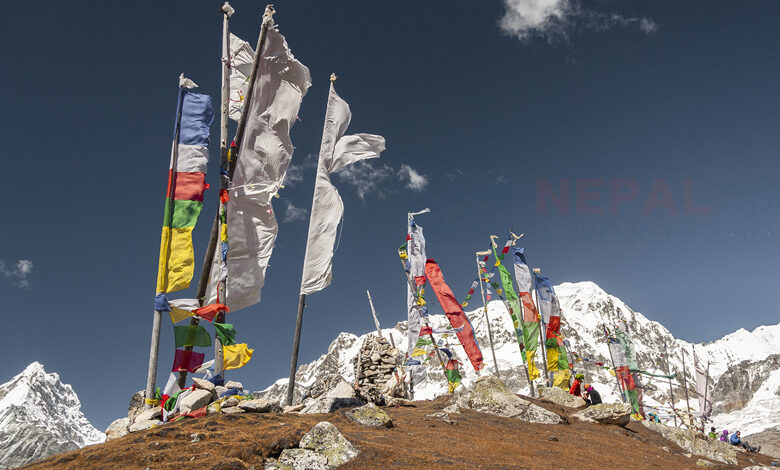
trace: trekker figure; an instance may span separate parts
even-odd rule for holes
[[[720,441],[724,442],[728,442],[729,438],[728,433],[729,435],[728,430],[724,429],[720,437]]]
[[[581,396],[581,382],[582,382],[584,378],[583,374],[579,373],[575,374],[575,379],[569,391],[570,394],[577,396]]]
[[[711,429],[709,433],[708,434],[709,437],[713,439],[717,439],[717,435],[715,429],[715,427],[711,427]]]
[[[583,384],[584,394],[583,398],[585,398],[589,406],[603,403],[599,393],[594,389],[590,383]]]
[[[740,446],[751,452],[759,452],[761,447],[754,447],[750,445],[746,442],[740,439],[740,431],[736,431],[730,438],[730,444]]]

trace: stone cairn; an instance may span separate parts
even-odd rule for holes
[[[404,398],[408,396],[404,379],[405,370],[402,366],[402,358],[398,349],[391,346],[386,338],[372,335],[364,341],[359,352],[353,361],[357,383],[358,393],[363,399],[381,406],[388,405],[391,398]]]

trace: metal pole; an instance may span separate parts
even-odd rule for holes
[[[676,428],[677,426],[677,415],[674,409],[675,403],[673,393],[673,388],[671,379],[670,374],[669,357],[666,342],[664,342],[664,355],[666,359],[665,363],[666,365],[666,372],[669,384],[670,390],[670,399],[673,412],[673,417]]]
[[[489,322],[488,311],[484,290],[482,273],[481,270],[482,269],[479,261],[479,256],[485,256],[485,254],[489,255],[491,251],[483,252],[476,252],[475,257],[478,272],[481,295],[483,302],[483,307],[485,319],[486,320],[489,338],[492,356],[494,363],[496,376],[501,379],[495,353],[493,340],[492,329]]]
[[[546,344],[545,338],[546,334],[546,330],[541,309],[541,305],[539,302],[538,290],[539,289],[535,288],[536,303],[539,317],[540,325],[539,331],[540,337],[540,342],[542,346],[543,365],[543,369],[545,373],[545,381],[548,387],[551,386],[549,376],[547,363]],[[540,268],[533,268],[534,274],[540,273]]]
[[[294,341],[288,385],[286,403],[290,407],[293,403],[293,397],[295,385],[295,377],[297,370],[297,365],[300,341],[303,311],[305,307],[305,302],[306,294],[300,294],[297,315],[295,332],[294,337]]]
[[[145,399],[151,400],[154,395],[155,382],[156,378],[159,347],[160,331],[161,320],[162,312],[158,310],[154,310],[153,323],[148,370]],[[148,402],[145,402],[144,409],[150,409],[152,405]]]
[[[379,337],[382,338],[383,336],[381,331],[380,324],[376,315],[375,309],[372,300],[369,290],[366,290],[373,318],[377,331]]]

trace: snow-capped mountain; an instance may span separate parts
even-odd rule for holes
[[[662,325],[633,310],[618,298],[607,293],[593,282],[562,283],[555,287],[563,313],[561,332],[571,343],[571,349],[585,360],[575,362],[575,369],[582,372],[607,401],[618,401],[620,397],[615,379],[606,366],[610,364],[609,350],[605,340],[602,324],[611,329],[617,322],[624,322],[635,347],[637,360],[642,370],[665,375],[667,368],[678,377],[672,382],[675,406],[684,410],[687,406],[682,377],[685,376],[691,410],[698,410],[692,354],[694,350],[704,368],[708,362],[714,402],[713,423],[718,429],[741,430],[745,437],[780,425],[780,325],[762,326],[751,332],[740,330],[711,343],[694,344],[676,338]],[[358,337],[349,333],[342,333],[329,345],[328,352],[313,362],[300,367],[297,373],[296,401],[306,392],[313,395],[339,375],[349,382],[355,381],[352,362],[365,338],[372,333]],[[527,395],[530,391],[509,315],[502,301],[490,301],[487,312],[493,336],[496,359],[501,377],[510,389]],[[468,386],[479,376],[495,372],[484,311],[480,308],[466,313],[472,324],[484,358],[485,368],[478,372],[474,371],[454,334],[440,335],[463,365],[463,385]],[[415,389],[415,399],[428,399],[447,393],[447,383],[436,359],[426,362],[427,376]],[[667,406],[670,402],[670,387],[667,379],[642,376],[641,385],[646,406]],[[390,336],[403,355],[407,350],[406,321],[383,330],[383,335]],[[258,394],[270,398],[281,399],[285,396],[287,377]],[[449,324],[445,315],[431,315],[428,320],[433,328],[444,328]],[[661,409],[660,415],[670,417],[670,412]]]
[[[93,427],[82,413],[80,401],[70,385],[62,383],[57,373],[46,373],[42,365],[34,361],[22,372],[0,386],[0,469],[14,468],[48,456],[104,441],[105,435]]]

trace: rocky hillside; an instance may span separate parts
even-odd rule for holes
[[[55,454],[79,448],[87,445],[103,442],[105,436],[92,426],[80,410],[80,401],[70,385],[63,384],[57,373],[46,373],[42,365],[34,361],[22,372],[0,387],[0,469],[13,468]]]
[[[606,401],[618,401],[619,396],[615,380],[606,369],[595,362],[610,363],[608,348],[604,338],[602,325],[612,328],[617,322],[624,322],[633,341],[639,366],[650,372],[665,373],[667,365],[672,373],[677,373],[679,379],[673,382],[673,392],[677,408],[685,408],[686,402],[682,379],[684,373],[691,397],[690,402],[692,409],[697,409],[693,371],[693,347],[702,363],[709,362],[715,404],[714,425],[719,428],[741,429],[744,436],[772,429],[780,423],[780,370],[777,366],[777,356],[780,352],[780,325],[762,326],[751,332],[740,330],[714,342],[695,344],[676,338],[662,324],[650,320],[592,282],[562,283],[555,287],[563,311],[562,334],[571,342],[571,349],[587,360],[575,362],[575,369],[583,371]],[[363,341],[368,335],[359,336],[349,333],[342,333],[329,345],[328,352],[313,362],[300,367],[297,376],[296,400],[300,400],[303,393],[316,396],[328,379],[337,375],[352,383],[355,379],[352,363]],[[492,331],[498,367],[502,378],[510,389],[526,395],[530,392],[509,316],[502,302],[493,300],[488,306],[488,316]],[[494,369],[484,312],[480,309],[467,312],[482,350],[486,367],[478,373],[474,371],[453,334],[443,338],[464,365],[463,386],[469,386],[478,376],[493,373]],[[437,361],[431,360],[426,363],[428,376],[415,390],[415,399],[430,399],[447,393],[447,383]],[[669,405],[669,383],[666,379],[643,378],[642,388],[647,406]],[[405,354],[407,347],[406,322],[399,322],[395,327],[384,329],[382,334],[392,338],[396,346]],[[283,378],[258,395],[263,397],[281,400],[285,396],[287,379]],[[430,323],[435,328],[447,327],[447,318],[442,315],[430,315]],[[438,306],[431,305],[431,312],[436,313]]]

